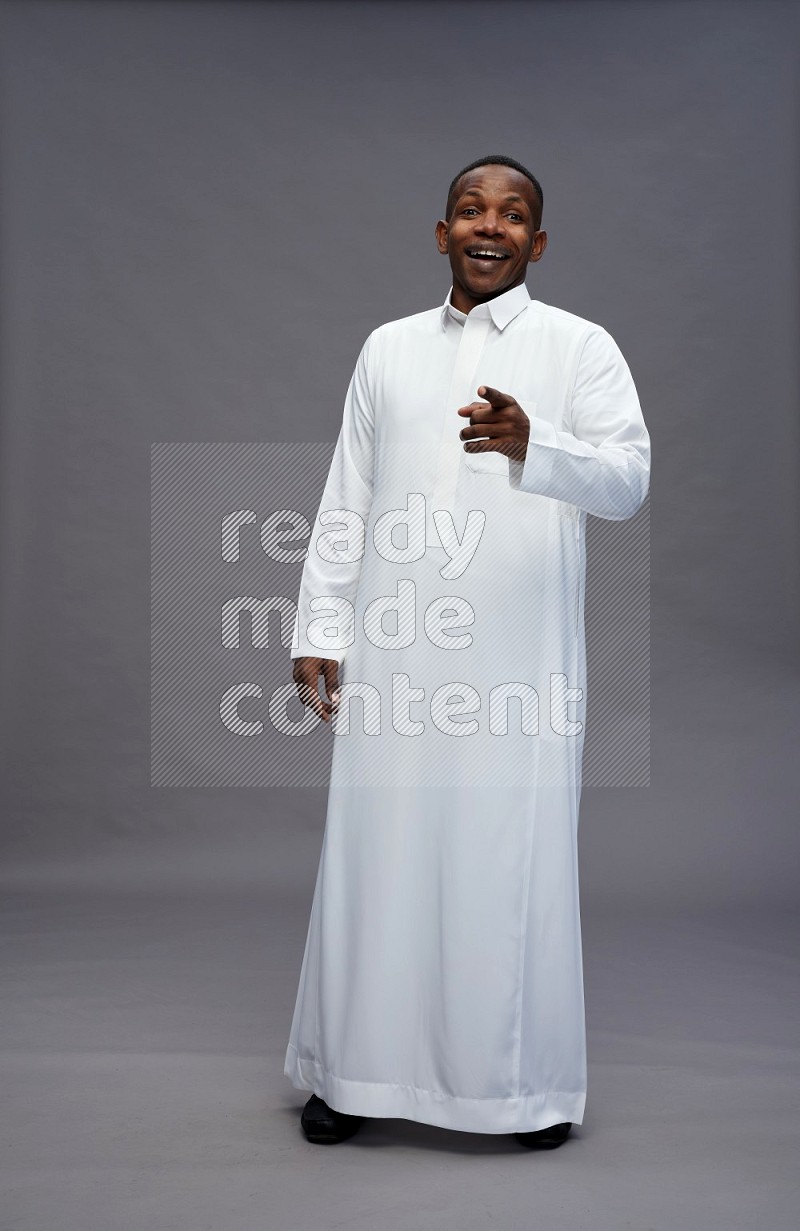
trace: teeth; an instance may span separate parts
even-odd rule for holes
[[[505,259],[503,254],[486,250],[471,250],[469,255],[482,258],[487,257],[495,259]]]

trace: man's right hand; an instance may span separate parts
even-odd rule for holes
[[[325,721],[330,721],[331,714],[335,709],[339,699],[338,662],[334,660],[312,657],[299,657],[294,660],[293,678],[297,686],[298,695],[303,705],[312,709]],[[328,700],[323,699],[319,692],[319,675],[324,677]]]

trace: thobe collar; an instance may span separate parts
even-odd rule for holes
[[[526,286],[524,282],[500,295],[474,307],[468,315],[472,318],[489,317],[497,328],[501,331],[527,307],[531,300]],[[447,325],[448,317],[463,325],[468,316],[452,306],[452,288],[451,288],[442,307],[441,319],[443,329]]]

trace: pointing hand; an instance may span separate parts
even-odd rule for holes
[[[496,451],[514,460],[524,461],[527,453],[531,421],[512,396],[491,387],[482,385],[477,390],[478,396],[487,399],[482,402],[474,402],[457,410],[460,416],[469,417],[469,426],[463,427],[459,434],[464,443],[465,451],[473,453]]]

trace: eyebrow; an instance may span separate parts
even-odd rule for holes
[[[509,202],[518,202],[527,206],[526,200],[517,194],[509,194],[503,199],[504,203]],[[484,195],[480,189],[470,189],[461,194],[462,197],[473,195],[478,196]]]

